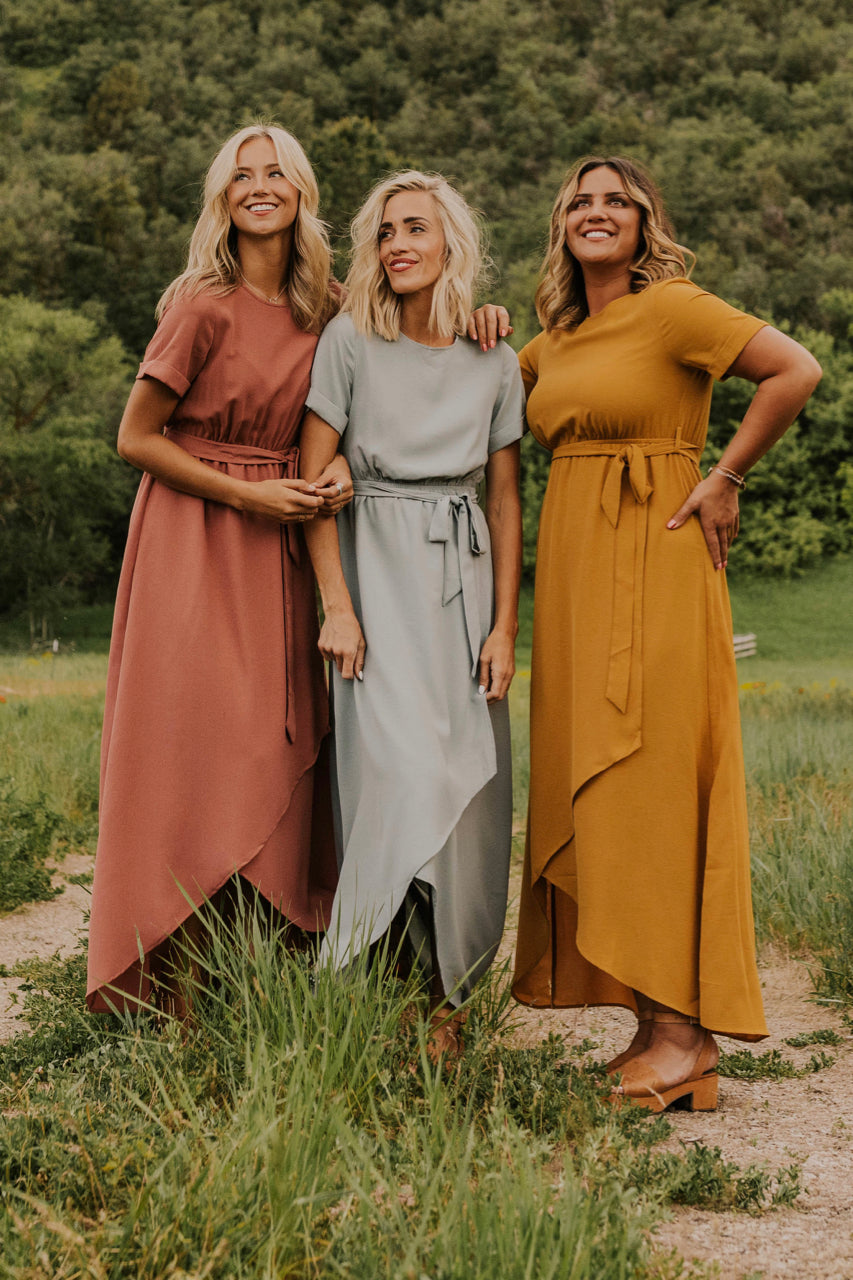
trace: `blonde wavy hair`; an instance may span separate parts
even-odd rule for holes
[[[674,232],[665,211],[662,196],[651,178],[634,162],[625,158],[587,156],[578,161],[567,174],[559,190],[551,215],[549,243],[541,271],[541,280],[535,297],[536,311],[545,330],[573,328],[589,315],[582,269],[566,245],[566,215],[578,191],[582,178],[591,170],[603,167],[611,168],[619,175],[625,191],[640,209],[640,230],[637,254],[630,268],[632,292],[639,292],[655,281],[676,277],[688,277],[696,260],[692,252],[674,241]]]
[[[331,280],[331,252],[325,224],[318,218],[319,190],[310,163],[297,139],[279,125],[260,123],[242,128],[230,136],[213,159],[205,178],[202,209],[191,238],[186,270],[169,285],[158,302],[156,313],[158,321],[169,304],[181,298],[192,297],[206,289],[222,297],[237,288],[241,281],[237,249],[237,235],[231,221],[228,204],[228,188],[234,177],[240,146],[256,137],[270,140],[283,173],[300,193],[285,286],[291,312],[300,329],[317,334],[339,307],[337,288]]]
[[[445,241],[443,270],[434,288],[429,323],[434,332],[444,335],[465,333],[475,290],[483,281],[487,266],[483,233],[479,217],[442,175],[410,170],[391,175],[374,186],[352,224],[353,257],[345,285],[347,295],[341,310],[351,313],[356,328],[363,333],[374,333],[391,342],[399,338],[402,300],[392,289],[379,257],[379,232],[388,199],[403,192],[426,192],[432,196]]]

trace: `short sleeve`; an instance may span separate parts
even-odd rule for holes
[[[357,336],[351,317],[345,314],[333,318],[325,328],[318,342],[311,375],[311,386],[305,408],[313,411],[341,436],[347,427],[351,407]]]
[[[492,454],[521,438],[524,430],[524,393],[518,359],[513,350],[508,345],[501,343],[499,349],[503,365],[499,390],[493,409],[490,430],[488,452]]]
[[[202,296],[173,303],[164,313],[148,346],[136,379],[151,377],[163,383],[182,398],[205,364],[213,342],[215,326],[213,310]]]
[[[767,323],[741,311],[683,278],[659,284],[653,295],[653,313],[658,323],[663,342],[669,355],[680,363],[706,371],[718,380],[722,377],[753,336]]]
[[[518,358],[525,396],[529,396],[538,379],[538,366],[541,349],[547,335],[544,331],[523,347]]]

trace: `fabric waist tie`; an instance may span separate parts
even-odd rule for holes
[[[236,464],[244,466],[278,465],[281,469],[279,478],[294,479],[298,473],[299,449],[294,446],[285,450],[269,450],[253,445],[217,441],[191,434],[168,426],[163,434],[193,456],[202,460]],[[293,567],[301,564],[300,548],[295,522],[280,524],[285,553],[282,557],[284,607],[285,688],[286,692],[285,724],[287,739],[292,743],[295,737],[296,721],[294,634],[295,625]]]
[[[627,710],[633,657],[633,639],[636,625],[642,626],[642,602],[646,533],[648,514],[647,501],[653,490],[648,474],[647,458],[668,455],[682,455],[698,465],[701,454],[700,446],[687,444],[677,439],[585,440],[559,446],[552,454],[552,462],[585,457],[607,457],[611,459],[606,468],[600,498],[601,508],[615,532],[612,617],[608,673],[605,696],[622,714]],[[623,494],[633,496],[629,517],[621,512]],[[621,483],[627,473],[628,485]]]
[[[362,479],[354,480],[354,496],[411,500],[435,504],[428,532],[429,542],[444,543],[442,606],[446,605],[461,592],[467,634],[472,662],[471,675],[477,677],[481,642],[481,632],[474,556],[484,554],[488,540],[484,514],[478,503],[476,486],[484,475],[481,469],[455,481],[429,483]]]

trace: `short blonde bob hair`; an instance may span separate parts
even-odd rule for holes
[[[186,270],[167,287],[158,304],[156,313],[158,320],[171,302],[209,290],[220,296],[232,292],[241,282],[236,236],[228,206],[228,188],[236,172],[238,153],[244,143],[255,138],[266,138],[272,143],[283,174],[298,189],[300,196],[285,287],[292,316],[301,329],[318,334],[339,305],[331,280],[331,253],[326,227],[318,216],[319,194],[316,180],[303,148],[292,134],[276,124],[259,123],[240,129],[227,139],[210,165],[205,178],[202,208],[191,239]]]
[[[640,209],[640,230],[637,255],[631,266],[631,292],[639,292],[653,282],[672,277],[687,277],[695,261],[694,254],[675,242],[673,229],[665,212],[662,196],[651,178],[633,161],[619,157],[590,157],[579,160],[567,174],[559,190],[551,215],[549,243],[541,272],[542,278],[536,294],[536,307],[540,322],[546,330],[573,328],[589,315],[582,269],[566,245],[566,215],[578,191],[582,179],[589,171],[603,167],[610,168],[618,174],[626,192]]]
[[[430,316],[430,327],[436,334],[465,334],[476,287],[482,282],[486,267],[484,239],[479,218],[461,195],[440,175],[410,170],[391,175],[374,186],[352,224],[353,256],[345,287],[347,294],[342,310],[350,312],[356,328],[363,333],[374,333],[391,342],[400,336],[401,299],[392,288],[379,258],[379,232],[388,199],[403,192],[427,192],[433,199],[445,241],[443,270],[434,288]]]

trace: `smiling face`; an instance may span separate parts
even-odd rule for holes
[[[228,208],[233,225],[240,234],[266,236],[290,232],[297,216],[299,205],[299,190],[283,175],[272,140],[260,136],[248,139],[239,148],[235,173],[227,189]]]
[[[606,268],[610,271],[623,269],[627,272],[637,256],[641,226],[641,209],[628,194],[619,173],[605,165],[584,172],[580,179],[577,191],[568,208],[565,222],[566,246],[584,270]]]
[[[435,201],[428,191],[404,191],[391,196],[386,203],[378,235],[378,245],[380,261],[392,289],[399,295],[411,296],[424,290],[431,290],[442,274],[445,261],[446,243]]]

